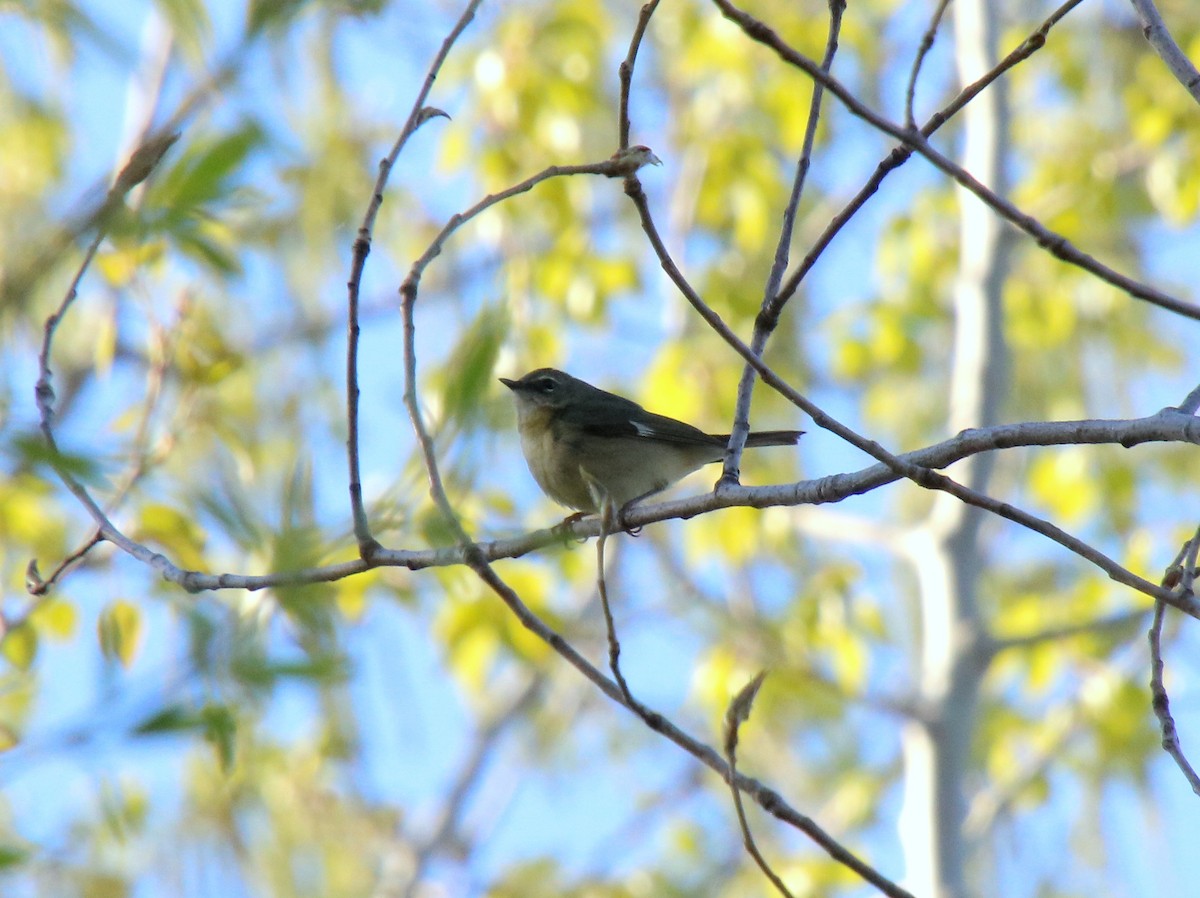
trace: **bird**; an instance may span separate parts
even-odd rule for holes
[[[627,177],[634,174],[641,168],[647,165],[661,166],[662,162],[646,145],[633,145],[617,151],[607,160],[611,170],[605,176],[610,178]]]
[[[722,460],[730,438],[728,434],[710,434],[680,420],[649,412],[636,402],[600,389],[555,368],[538,368],[517,379],[499,378],[514,394],[522,450],[531,473],[543,492],[557,503],[584,513],[599,513],[606,504],[623,514],[631,505],[661,491],[702,466]],[[749,433],[746,447],[795,445],[804,431],[780,430]]]

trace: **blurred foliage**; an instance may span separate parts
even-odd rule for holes
[[[345,483],[344,310],[351,249],[377,176],[431,58],[460,10],[442,3],[159,0],[156,28],[142,27],[146,7],[62,0],[0,6],[0,623],[0,891],[22,895],[402,895],[413,882],[457,895],[766,895],[767,884],[742,853],[724,785],[618,714],[463,567],[378,571],[329,583],[189,596],[109,545],[94,547],[41,596],[25,592],[30,558],[44,580],[94,533],[93,522],[53,475],[57,464],[85,482],[125,532],[186,569],[256,573],[302,569],[354,558]],[[741,763],[872,860],[890,864],[901,759],[897,734],[919,651],[920,584],[900,556],[929,499],[901,485],[848,510],[880,523],[879,534],[851,519],[814,538],[797,525],[804,509],[731,509],[610,542],[610,585],[634,693],[711,742],[731,697],[760,669],[771,671],[742,734]],[[668,286],[616,179],[554,178],[475,219],[447,241],[422,281],[417,307],[418,392],[452,501],[472,535],[490,538],[553,523],[561,512],[535,493],[518,455],[512,410],[493,378],[552,363],[718,433],[729,428],[741,363]],[[551,165],[600,161],[616,150],[617,73],[637,11],[629,4],[539,0],[482,8],[441,71],[428,102],[449,112],[410,139],[383,197],[363,284],[361,387],[364,490],[376,535],[390,547],[451,546],[406,419],[396,285],[452,214]],[[1140,601],[1073,557],[989,521],[978,588],[997,649],[984,678],[967,787],[981,855],[1000,824],[1096,847],[1072,863],[1021,871],[1030,893],[1076,895],[1112,869],[1095,808],[1112,783],[1151,797],[1159,737],[1147,707]],[[1200,203],[1200,114],[1121,8],[1075,10],[1035,56],[1010,74],[1013,202],[1118,270],[1181,281],[1164,257],[1194,235]],[[811,86],[704,4],[663,3],[650,24],[634,76],[633,137],[665,160],[642,178],[664,238],[697,291],[741,335],[754,325],[806,122]],[[944,439],[957,270],[959,194],[912,160],[833,244],[788,306],[766,360],[853,426],[895,449]],[[1189,352],[1177,324],[1018,238],[1004,292],[1004,333],[1011,354],[1004,420],[1137,415],[1174,403]],[[1151,579],[1190,532],[1194,455],[1184,447],[1076,447],[1000,453],[991,490],[1057,522]],[[834,72],[868,102],[896,118],[928,5],[866,0],[848,9]],[[149,123],[165,123],[187,101],[180,140],[118,211],[56,337],[52,362],[59,456],[44,447],[32,398],[45,319],[64,299],[112,179]],[[605,657],[592,545],[555,547],[495,567],[528,606],[593,660]],[[890,147],[830,102],[825,106],[791,252],[793,265]],[[843,868],[758,815],[759,844],[798,894],[857,894],[861,887]],[[825,3],[746,3],[803,53],[820,58],[827,34]],[[953,95],[952,37],[942,32],[918,88],[919,119]],[[862,460],[811,432],[800,455],[816,475],[857,468]],[[797,454],[772,450],[745,458],[747,483],[799,479]],[[759,386],[752,416],[757,428],[802,426],[791,406]],[[1200,15],[1193,3],[1160,3],[1175,36],[1197,57]],[[1034,29],[1036,11],[1006,3],[1003,52]],[[952,148],[962,135],[952,122],[934,140]],[[1070,814],[1058,799],[1083,793],[1085,809]],[[682,488],[705,489],[715,467]]]

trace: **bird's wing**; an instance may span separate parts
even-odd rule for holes
[[[710,446],[715,442],[710,435],[690,425],[672,418],[648,412],[631,401],[626,407],[610,407],[598,416],[592,415],[580,425],[586,433],[595,436],[615,438],[624,437],[638,439],[648,439],[685,445]]]

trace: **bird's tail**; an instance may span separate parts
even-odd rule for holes
[[[804,431],[782,430],[766,431],[752,432],[747,436],[746,447],[758,447],[792,445],[797,443]],[[727,435],[722,438],[727,442],[729,437]]]

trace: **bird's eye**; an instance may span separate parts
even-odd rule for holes
[[[549,393],[553,392],[557,385],[556,381],[549,377],[543,377],[536,384],[538,390],[544,393]]]

